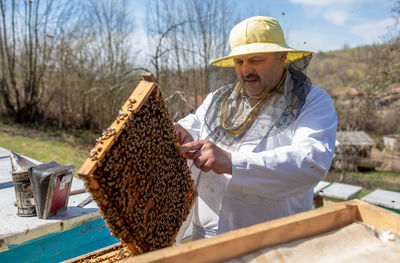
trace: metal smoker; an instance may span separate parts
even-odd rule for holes
[[[73,177],[74,169],[74,165],[64,166],[53,161],[37,165],[19,154],[12,152],[10,155],[12,170],[12,175],[16,197],[16,203],[18,210],[16,215],[25,217],[30,216],[37,216],[40,218],[45,219],[67,208]]]
[[[49,217],[67,208],[74,171],[74,165],[64,166],[52,161],[50,162],[44,163],[30,168],[29,171],[32,188],[35,201],[36,210],[39,218],[47,219]]]
[[[34,197],[31,188],[30,178],[28,170],[32,167],[37,165],[32,162],[17,153],[11,152],[10,157],[12,169],[12,176],[16,197],[17,215],[23,217],[36,216],[36,213]]]

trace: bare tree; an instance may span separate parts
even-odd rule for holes
[[[131,35],[134,28],[134,24],[127,1],[103,1],[87,1],[79,5],[81,11],[77,17],[72,29],[69,33],[57,38],[57,44],[54,58],[56,70],[51,78],[53,84],[57,83],[56,88],[57,92],[50,105],[53,110],[47,114],[53,119],[57,117],[59,126],[65,125],[95,129],[100,129],[106,126],[115,117],[115,113],[136,82],[137,75],[135,71],[133,60],[135,54],[132,46]]]
[[[153,51],[150,55],[151,59],[159,85],[161,85],[165,94],[170,95],[174,93],[181,94],[172,98],[183,98],[186,104],[190,96],[194,98],[196,108],[199,104],[198,97],[203,96],[209,92],[208,86],[209,72],[210,68],[209,63],[211,59],[228,54],[228,35],[233,25],[236,21],[235,10],[235,4],[224,0],[185,1],[181,0],[173,1],[152,1],[147,11],[146,22],[148,26],[148,31],[149,44],[153,46]],[[183,112],[182,107],[175,109]]]
[[[73,1],[57,1],[51,0],[43,2],[39,0],[35,1],[30,1],[0,0],[1,19],[0,26],[0,47],[1,69],[0,91],[7,113],[17,121],[22,122],[27,121],[31,122],[36,120],[43,115],[40,105],[41,100],[45,87],[45,74],[48,69],[54,47],[52,38],[66,27],[67,22],[71,17],[73,6]]]
[[[227,54],[228,35],[235,21],[233,6],[226,1],[210,0],[204,1],[191,1],[187,6],[186,11],[186,15],[190,21],[189,26],[189,35],[192,41],[190,49],[194,51],[195,56],[192,56],[193,63],[200,72],[200,87],[195,89],[195,105],[198,106],[198,95],[208,93],[209,63],[211,59]]]
[[[111,2],[106,0],[98,1],[91,1],[92,10],[96,14],[96,19],[93,24],[93,31],[97,34],[95,38],[97,46],[95,44],[93,47],[95,58],[98,58],[97,74],[101,83],[96,83],[96,87],[99,91],[95,99],[106,99],[111,106],[110,111],[115,112],[119,108],[122,101],[121,94],[127,88],[132,87],[132,83],[136,82],[138,78],[135,71],[133,59],[135,54],[132,45],[131,37],[134,29],[134,22],[128,8],[128,1],[124,0]],[[111,115],[104,119],[108,122],[115,116]],[[128,93],[132,92],[129,88]],[[107,98],[103,97],[107,94]]]
[[[180,56],[180,47],[178,47],[179,39],[179,35],[185,35],[184,27],[188,22],[185,17],[180,16],[181,8],[179,2],[173,0],[171,1],[154,1],[149,3],[146,10],[149,23],[146,23],[148,35],[148,42],[152,44],[151,47],[153,50],[150,55],[151,64],[154,68],[155,77],[162,89],[163,90],[166,83],[161,82],[162,77],[165,77],[165,70],[172,70],[176,68],[180,70],[182,66]],[[175,63],[171,65],[171,58],[175,54]],[[172,52],[176,52],[173,55]]]

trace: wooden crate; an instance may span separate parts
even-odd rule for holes
[[[255,251],[300,239],[307,238],[342,228],[356,222],[360,222],[372,226],[376,229],[388,229],[395,232],[400,233],[400,215],[384,209],[359,200],[352,200],[317,209],[245,228],[234,231],[211,238],[195,241],[172,247],[163,249],[137,256],[124,259],[118,262],[133,262],[138,263],[153,262],[219,262],[234,259]],[[83,262],[87,259],[92,258],[96,258],[96,253],[101,253],[102,249],[75,259],[68,262]],[[112,247],[108,247],[109,253],[115,253]],[[109,262],[107,260],[99,262]]]

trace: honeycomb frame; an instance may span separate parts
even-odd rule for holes
[[[85,186],[96,202],[101,214],[112,234],[119,239],[130,251],[133,255],[139,254],[173,245],[180,227],[188,215],[197,196],[197,192],[185,159],[178,151],[178,140],[162,96],[151,73],[144,73],[139,84],[122,107],[113,123],[96,141],[95,147],[91,150],[87,159],[78,171],[78,176],[85,181]]]

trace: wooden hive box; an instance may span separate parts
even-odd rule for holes
[[[132,254],[138,254],[173,245],[177,234],[181,225],[188,215],[197,195],[195,187],[185,158],[178,153],[177,137],[162,96],[156,85],[155,81],[150,73],[144,73],[140,82],[120,111],[116,119],[108,129],[104,131],[87,159],[79,170],[78,175],[85,181],[85,185],[100,209],[101,214],[112,234],[121,240],[123,244],[127,246]]]
[[[317,241],[319,250],[328,251],[330,245],[338,243],[338,239],[323,247],[319,241],[328,236],[339,232],[360,223],[378,231],[385,229],[400,233],[400,215],[364,202],[359,200],[351,200],[287,217],[263,223],[224,234],[212,238],[195,241],[133,257],[129,257],[117,262],[133,262],[137,263],[160,262],[233,262],[291,262],[285,260],[285,256],[295,249],[311,240]],[[112,262],[112,256],[118,249],[116,245],[71,260],[70,262]],[[293,262],[314,262],[300,260],[305,256],[319,255],[320,251],[303,251],[297,254]],[[347,260],[340,261],[337,254],[330,258],[322,258],[318,256],[315,262],[352,262]],[[395,253],[400,251],[400,241],[397,235],[397,241],[389,241],[391,247],[386,250],[395,249]],[[351,255],[354,247],[347,245],[347,241],[359,242],[356,237],[351,236],[343,245],[350,251],[349,257],[360,255]],[[386,247],[379,247],[381,253],[374,253],[382,259],[378,262],[392,262],[385,260]],[[269,257],[274,253],[275,261]],[[376,260],[372,256],[371,260]]]

